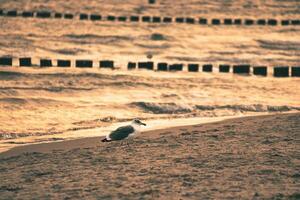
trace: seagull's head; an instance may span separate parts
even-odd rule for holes
[[[134,119],[132,122],[132,124],[140,126],[144,125],[142,126],[146,126],[146,124],[142,122],[138,119]]]

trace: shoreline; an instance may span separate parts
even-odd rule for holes
[[[0,140],[0,154],[10,150],[11,149],[29,145],[42,144],[52,143],[59,142],[65,142],[65,141],[81,139],[95,137],[102,137],[116,128],[121,126],[128,125],[130,122],[120,122],[114,123],[110,125],[97,128],[84,129],[80,130],[72,131],[67,131],[64,133],[46,135],[38,136],[31,136],[16,138],[12,139]],[[142,130],[145,132],[153,130],[164,129],[181,126],[185,126],[198,124],[202,124],[216,122],[228,119],[250,116],[255,116],[253,115],[249,115],[234,115],[218,117],[204,117],[182,118],[171,118],[163,119],[145,120],[147,126]],[[267,113],[260,113],[257,115],[263,115]],[[173,125],[176,124],[176,126]]]
[[[100,139],[107,134],[105,133],[99,134],[96,136],[87,136],[87,131],[97,132],[103,128],[107,132],[112,130],[119,126],[128,124],[128,122],[123,122],[121,123],[117,123],[111,126],[107,127],[86,130],[76,131],[79,132],[84,132],[78,135],[85,135],[85,137],[81,136],[73,137],[67,137],[60,141],[45,141],[33,143],[21,144],[16,144],[16,145],[6,149],[5,151],[0,151],[0,158],[15,156],[25,153],[36,152],[48,153],[52,151],[59,150],[57,151],[66,150],[70,150],[76,148],[84,148],[93,146],[97,146],[98,143],[100,143]],[[272,114],[268,113],[263,113],[248,115],[231,116],[219,117],[210,117],[202,118],[198,117],[194,118],[185,118],[162,120],[163,121],[169,121],[163,125],[149,127],[142,132],[143,137],[149,136],[149,133],[166,131],[170,130],[183,128],[192,126],[197,125],[204,125],[208,124],[221,123],[228,120],[240,119],[252,117],[269,116],[290,114],[295,113],[300,113],[300,112],[285,112],[281,113]],[[173,126],[170,125],[180,120],[184,122],[179,125]],[[30,136],[35,138],[41,138],[44,136]],[[52,138],[56,136],[56,135],[48,135]],[[156,122],[161,120],[151,120]],[[187,123],[190,119],[192,122]],[[21,139],[29,139],[27,138],[18,138]],[[195,122],[200,119],[202,121]],[[149,120],[144,122],[149,123]],[[58,135],[62,136],[62,134],[56,134]]]

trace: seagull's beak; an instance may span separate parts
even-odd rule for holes
[[[141,126],[142,125],[146,126],[146,124],[141,122]]]

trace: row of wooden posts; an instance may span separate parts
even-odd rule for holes
[[[250,64],[234,65],[221,64],[217,66],[220,73],[228,73],[232,71],[235,74],[249,74],[253,73],[254,75],[267,76],[268,74],[268,66],[251,66]],[[145,62],[128,62],[127,67],[128,70],[139,69],[153,70],[160,71],[183,71],[185,66],[185,65],[180,63],[174,64],[169,64],[165,62],[161,62],[157,63],[155,68],[155,63],[151,61],[147,61]],[[31,57],[26,57],[20,58],[18,60],[19,67],[32,67],[36,66],[41,67],[71,67],[72,60],[60,59],[55,59],[56,63],[54,63],[52,59],[40,59],[39,64],[33,64]],[[293,67],[285,66],[274,66],[273,69],[273,77],[300,77],[300,66],[291,66]],[[213,72],[213,64],[208,64],[200,65],[196,63],[190,63],[186,65],[188,72],[197,72],[201,71],[206,72]],[[75,67],[80,68],[93,68],[94,64],[93,60],[81,60],[72,61],[75,63]],[[0,57],[0,67],[9,67],[13,66],[13,57]],[[100,60],[99,63],[99,67],[102,68],[115,69],[114,61],[110,60]]]
[[[235,18],[237,19],[229,18],[221,19],[215,18],[211,19],[203,18],[183,17],[179,17],[145,16],[117,16],[113,15],[103,16],[99,14],[91,14],[81,13],[77,14],[67,13],[52,12],[46,11],[38,11],[34,12],[32,11],[28,11],[6,10],[0,9],[0,16],[9,17],[17,17],[32,18],[34,17],[44,19],[48,18],[65,19],[75,19],[97,21],[102,21],[137,22],[162,23],[185,23],[189,24],[212,25],[244,25],[249,26],[254,25],[265,26],[263,25],[275,26],[280,25],[284,26],[293,25],[300,25],[300,19],[245,19]]]

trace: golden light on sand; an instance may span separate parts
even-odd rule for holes
[[[15,1],[1,0],[0,8],[0,199],[189,199],[299,199],[299,144],[300,77],[300,2],[271,0],[265,1],[209,1],[133,0],[127,1],[109,0],[70,1],[22,0]],[[102,138],[120,126],[127,125],[133,118],[139,118],[148,125],[139,136],[126,144],[122,142],[101,143]]]

